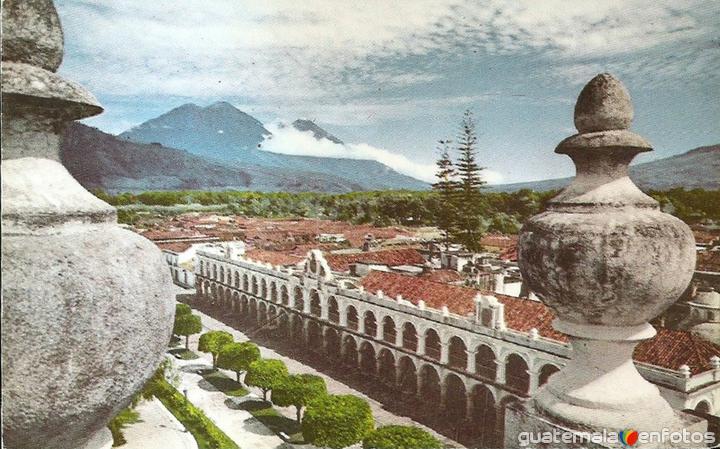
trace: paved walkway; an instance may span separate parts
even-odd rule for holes
[[[413,425],[424,429],[432,434],[441,441],[450,442],[447,437],[442,436],[433,430],[405,416],[398,416],[383,408],[382,404],[345,384],[318,371],[313,368],[298,361],[278,353],[271,349],[258,345],[263,358],[280,359],[286,364],[290,373],[297,374],[307,373],[320,376],[325,379],[329,394],[351,394],[362,398],[368,402],[378,425]],[[236,341],[249,341],[248,337],[243,333],[203,313],[197,309],[193,309],[193,313],[201,316],[204,333],[208,330],[223,330],[232,334]],[[295,418],[294,408],[290,407],[286,408],[275,407],[278,411],[291,418]],[[190,349],[196,349],[199,336],[195,335],[190,340]],[[456,447],[461,447],[457,442],[450,443]],[[208,354],[206,358],[211,365],[211,359]],[[234,373],[228,373],[233,379]],[[308,448],[307,444],[299,447]],[[241,441],[235,440],[241,445]]]
[[[184,427],[163,405],[158,399],[154,398],[150,400],[145,400],[134,409],[139,413],[141,421],[128,426],[122,431],[127,441],[122,449],[198,449],[197,443],[192,434],[186,431]]]

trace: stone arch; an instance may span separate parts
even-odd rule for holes
[[[334,296],[330,296],[328,299],[328,320],[334,323],[339,323],[340,321],[339,304]]]
[[[529,391],[530,377],[528,371],[528,365],[524,358],[515,353],[511,353],[506,357],[505,368],[506,386],[515,391],[526,395]]]
[[[246,295],[242,294],[240,297],[240,313],[243,319],[247,319],[249,314],[249,303],[248,298]]]
[[[233,273],[233,285],[234,287],[239,288],[240,286],[240,278],[239,273],[236,269]]]
[[[273,305],[269,305],[268,308],[268,320],[274,322],[277,316],[277,308]]]
[[[264,299],[268,299],[267,294],[268,296],[268,291],[267,282],[265,278],[262,278],[260,282],[260,297]]]
[[[311,315],[318,317],[322,317],[322,306],[319,292],[313,288],[310,292],[310,311]]]
[[[359,353],[360,357],[360,370],[363,375],[373,377],[377,375],[377,371],[376,354],[375,349],[372,344],[364,340],[360,345]]]
[[[304,309],[304,296],[302,288],[300,286],[296,286],[294,289],[294,300],[295,304],[294,307],[296,310],[303,311]]]
[[[438,332],[431,328],[425,332],[425,355],[430,358],[437,360],[441,360],[441,342]]]
[[[414,398],[417,394],[418,379],[417,378],[417,370],[415,364],[411,358],[407,356],[400,357],[398,364],[398,387],[400,392]]]
[[[312,320],[308,320],[307,328],[308,340],[308,347],[310,351],[318,353],[322,352],[324,346],[323,341],[323,337],[322,330],[318,322]]]
[[[561,369],[553,364],[548,363],[548,364],[543,365],[539,372],[539,376],[538,385],[541,386],[547,383],[551,375],[555,374],[557,372]]]
[[[288,315],[282,308],[279,312],[277,320],[278,326],[277,324],[278,333],[280,338],[290,338],[290,330],[289,319]]]
[[[410,322],[406,322],[403,326],[402,331],[402,347],[408,350],[413,352],[417,352],[418,348],[418,334],[416,329],[414,325]]]
[[[358,365],[358,354],[357,343],[355,339],[350,335],[346,335],[342,342],[342,349],[343,363],[353,368],[353,370],[357,369]]]
[[[284,306],[289,306],[289,294],[287,286],[283,284],[280,289],[281,297],[281,304],[286,305]]]
[[[378,374],[382,383],[386,384],[395,389],[397,376],[395,364],[395,358],[393,354],[388,348],[382,348],[378,355]]]
[[[341,343],[340,336],[337,330],[331,327],[327,327],[324,332],[325,348],[325,352],[330,360],[336,360],[340,358],[341,354]]]
[[[278,303],[278,294],[277,283],[275,282],[271,282],[270,285],[270,301],[274,303]]]
[[[347,327],[352,330],[358,331],[359,327],[359,318],[357,310],[353,305],[349,305],[346,309],[346,319]]]
[[[467,404],[467,394],[464,382],[462,380],[456,373],[448,373],[444,379],[445,389],[445,409],[446,417],[452,422],[456,423],[462,421],[466,418]]]
[[[460,337],[454,336],[449,339],[449,345],[448,349],[449,353],[448,362],[451,367],[465,371],[467,368],[467,363],[468,359],[467,348],[464,341]]]
[[[232,312],[237,315],[240,311],[240,305],[241,307],[240,300],[240,296],[239,292],[235,291],[232,294],[232,300],[231,304]]]
[[[423,364],[419,371],[420,383],[420,394],[425,404],[426,404],[431,408],[437,408],[437,405],[441,403],[441,391],[440,376],[434,367],[429,364]]]
[[[369,310],[365,312],[363,319],[364,323],[364,333],[374,338],[376,337],[377,333],[377,321],[375,315],[372,311]]]
[[[242,288],[245,292],[249,292],[250,290],[250,288],[249,277],[247,273],[244,273],[243,276],[243,281]]]
[[[258,281],[256,276],[254,275],[252,275],[251,280],[251,290],[252,294],[256,296],[258,295],[259,287]]]
[[[382,339],[387,342],[395,346],[397,336],[397,332],[395,323],[391,316],[386,316],[383,318]]]
[[[475,373],[487,379],[494,381],[497,375],[497,366],[495,353],[489,345],[481,344],[476,348],[475,363]]]
[[[225,283],[225,271],[223,266],[221,266],[219,270],[219,280],[221,283]]]
[[[303,323],[301,317],[293,313],[290,318],[290,334],[292,343],[296,345],[304,345],[304,336]]]
[[[479,447],[486,448],[494,448],[499,446],[496,434],[497,420],[497,411],[495,405],[495,398],[491,390],[483,384],[478,384],[473,387],[470,395],[471,405],[471,420],[475,431],[473,436]]]
[[[267,310],[267,306],[265,302],[263,301],[258,301],[258,320],[259,324],[264,326],[268,321]]]
[[[248,315],[252,323],[256,323],[258,318],[258,312],[257,301],[254,297],[250,297],[249,302],[249,308]]]
[[[497,408],[498,414],[497,412],[496,436],[496,441],[499,445],[504,440],[505,428],[505,418],[506,410],[509,405],[513,403],[521,403],[520,399],[515,396],[509,394],[500,400]]]

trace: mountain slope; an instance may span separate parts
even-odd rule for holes
[[[629,170],[631,179],[643,190],[666,190],[679,187],[683,187],[687,189],[700,188],[711,190],[720,189],[720,145],[711,145],[697,148],[682,154],[631,166]],[[573,178],[558,178],[539,181],[489,186],[490,190],[507,192],[525,189],[543,191],[564,188]]]
[[[249,166],[264,167],[280,173],[302,171],[323,174],[334,179],[339,178],[350,184],[361,186],[365,189],[400,189],[423,190],[429,187],[426,183],[399,173],[376,161],[367,160],[297,156],[265,151],[258,149],[265,137],[271,135],[260,122],[225,102],[219,102],[205,108],[192,104],[183,105],[120,134],[121,139],[141,143],[159,143],[167,147],[183,149],[196,155],[245,168]],[[311,131],[316,138],[327,138],[335,143],[343,142],[309,120],[296,120],[292,126],[302,131]]]
[[[72,175],[87,189],[99,188],[114,193],[128,191],[198,189],[209,190],[241,190],[298,192],[313,191],[333,193],[342,193],[354,191],[386,188],[373,179],[360,183],[353,182],[336,175],[307,171],[299,167],[293,170],[262,167],[253,165],[240,166],[228,164],[194,155],[186,151],[166,147],[159,144],[141,144],[125,140],[79,123],[73,122],[67,128],[61,146],[61,159]],[[387,168],[379,164],[374,170],[378,173]],[[340,166],[347,162],[355,161],[341,160]]]

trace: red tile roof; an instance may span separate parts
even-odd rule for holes
[[[357,262],[378,264],[390,266],[411,265],[417,265],[425,263],[423,256],[416,249],[393,249],[395,250],[372,251],[347,254],[325,254],[325,257],[331,269],[337,272],[346,272],[350,270],[350,265]]]
[[[256,261],[284,266],[290,265],[294,265],[304,260],[306,256],[302,255],[293,254],[286,252],[272,251],[256,249],[253,249],[246,252],[246,257]]]
[[[190,248],[196,243],[194,242],[171,242],[169,243],[159,243],[155,244],[162,250],[165,250],[174,252],[179,254],[184,252]]]
[[[151,230],[143,232],[142,234],[144,237],[154,241],[159,240],[167,240],[195,238],[202,238],[208,236],[193,230],[185,230],[179,229],[177,230]]]
[[[555,330],[552,326],[552,322],[555,317],[554,312],[547,306],[541,302],[536,301],[525,298],[520,298],[497,294],[490,292],[484,292],[484,294],[495,296],[500,302],[504,304],[504,311],[506,326],[511,329],[522,332],[528,332],[533,328],[537,329],[540,336],[562,342],[567,342],[569,341],[566,335]]]
[[[461,281],[463,280],[463,276],[456,270],[440,269],[425,272],[420,275],[423,279],[430,281],[444,283],[449,283]]]
[[[491,234],[483,236],[480,243],[484,246],[493,247],[504,249],[517,244],[518,239],[517,235]]]
[[[510,261],[515,262],[518,260],[517,251],[517,244],[513,244],[505,249],[500,253],[499,258],[500,259],[504,261]]]
[[[700,271],[713,272],[720,272],[720,251],[716,250],[712,251],[701,251],[697,253],[696,270]]]
[[[674,370],[678,369],[682,365],[689,365],[692,375],[713,369],[709,361],[712,356],[720,356],[720,345],[715,344],[694,335],[687,331],[675,330],[664,328],[658,328],[656,336],[652,339],[641,342],[634,351],[633,358],[637,361]]]

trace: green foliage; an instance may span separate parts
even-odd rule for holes
[[[108,423],[108,427],[112,435],[113,441],[113,447],[121,446],[127,443],[122,431],[126,427],[130,424],[135,423],[139,421],[139,415],[131,406],[122,410]]]
[[[248,369],[251,363],[260,359],[260,349],[253,343],[249,342],[233,343],[228,343],[221,347],[217,360],[217,366],[221,368],[231,370],[236,373],[236,381],[240,382],[240,374]]]
[[[271,359],[261,359],[251,363],[247,371],[245,378],[245,383],[250,386],[260,387],[263,392],[263,399],[267,399],[267,392],[271,390],[284,381],[287,377],[289,373],[287,367],[281,360]]]
[[[155,380],[152,389],[153,393],[165,406],[192,434],[195,438],[200,449],[238,449],[238,446],[223,432],[199,409],[192,404],[163,378]]]
[[[432,185],[433,190],[438,193],[438,204],[433,208],[436,225],[443,232],[445,247],[448,248],[451,234],[455,232],[455,227],[458,217],[458,210],[455,203],[459,188],[459,184],[456,179],[457,174],[449,153],[449,140],[439,140],[440,157],[436,163],[438,170],[436,173],[437,182]]]
[[[185,336],[185,349],[189,351],[189,336],[199,333],[202,331],[201,317],[190,313],[186,314],[178,314],[176,310],[176,313],[173,330],[173,334],[180,336]]]
[[[176,304],[176,311],[175,316],[185,315],[193,313],[192,312],[192,308],[188,305],[183,303],[180,303]]]
[[[681,188],[677,188],[665,192],[651,191],[650,195],[659,202],[663,211],[674,215],[689,224],[720,222],[720,190],[708,191],[701,189],[686,190]]]
[[[213,367],[217,367],[217,358],[220,351],[226,344],[232,343],[234,339],[230,333],[223,331],[214,330],[205,333],[201,335],[198,344],[198,350],[202,352],[211,353],[213,357]]]
[[[296,417],[298,422],[302,422],[302,408],[306,406],[312,401],[327,394],[327,388],[324,379],[319,376],[307,374],[289,375],[272,390],[271,401],[275,404],[282,407],[294,406],[296,409]]]
[[[363,441],[363,449],[442,449],[442,444],[428,432],[420,428],[412,426],[388,425],[379,428],[369,434]]]
[[[312,401],[308,405],[302,425],[303,436],[306,441],[316,446],[337,449],[343,448],[359,442],[374,429],[374,421],[369,404],[363,399],[350,395],[326,395]]]

